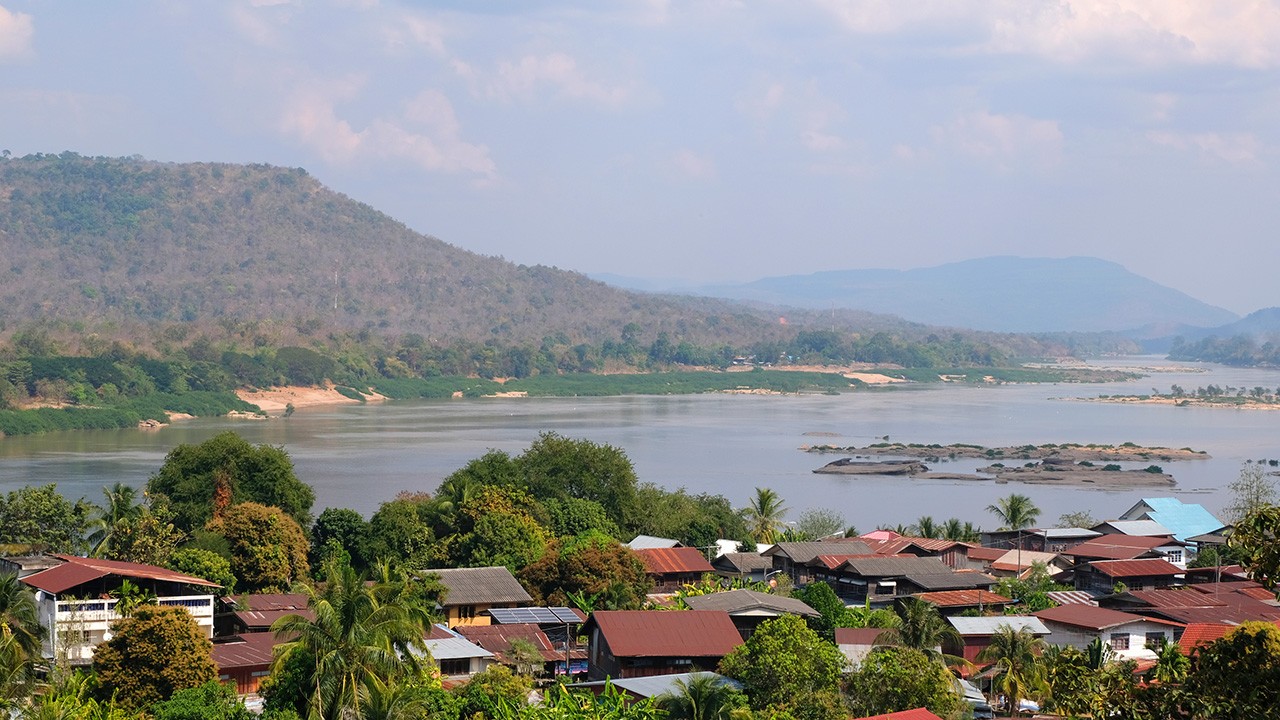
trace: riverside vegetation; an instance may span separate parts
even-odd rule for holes
[[[747,509],[735,510],[721,497],[693,497],[640,483],[624,452],[613,447],[546,433],[519,456],[492,451],[448,476],[433,495],[414,490],[386,502],[367,520],[350,510],[329,507],[312,519],[312,495],[281,448],[252,446],[231,433],[172,451],[143,494],[122,485],[107,489],[101,506],[62,498],[52,486],[15,491],[0,500],[0,542],[162,565],[222,582],[224,592],[304,587],[315,619],[289,615],[274,626],[283,643],[263,690],[267,720],[429,718],[649,719],[828,720],[925,707],[949,720],[964,716],[947,667],[956,660],[935,652],[948,627],[931,604],[909,599],[890,611],[845,607],[827,584],[752,586],[761,591],[792,594],[820,612],[808,621],[792,616],[766,622],[719,666],[742,690],[692,680],[673,694],[633,704],[615,690],[581,695],[532,675],[534,664],[487,670],[456,690],[443,690],[421,642],[443,592],[431,573],[432,567],[506,564],[537,600],[572,603],[584,610],[645,607],[649,582],[640,560],[618,540],[637,532],[667,535],[697,546],[717,537],[737,537],[748,548],[758,541],[799,539],[843,524],[820,511],[803,514],[799,526],[783,530],[784,501],[767,487],[759,489]],[[51,717],[172,720],[252,717],[228,689],[218,685],[208,643],[185,612],[136,598],[87,672],[41,665],[33,596],[12,576],[1,577],[0,697],[11,716],[32,720]],[[981,660],[995,663],[994,687],[1009,698],[1031,697],[1067,717],[1177,718],[1183,720],[1264,717],[1280,703],[1280,631],[1270,624],[1246,623],[1186,658],[1172,644],[1159,648],[1159,662],[1142,677],[1099,644],[1097,652],[1045,647],[1042,641],[1002,628]],[[1280,576],[1272,539],[1280,524],[1272,486],[1241,476],[1242,534],[1227,549],[1266,583]],[[884,644],[851,672],[830,638],[837,627],[881,627]],[[1045,592],[1054,588],[1042,566],[1023,579],[1005,579],[996,591],[1020,600],[1014,614],[1052,606]],[[1012,494],[988,508],[1005,528],[1031,526],[1041,512],[1027,497]],[[944,532],[977,533],[972,524],[923,518],[906,531],[936,537]],[[266,564],[236,546],[277,544],[292,561]],[[706,581],[683,588],[681,598],[725,589]],[[537,681],[545,686],[546,703],[528,706],[525,697]],[[272,516],[271,522],[237,522],[237,514]],[[135,657],[138,646],[159,648],[155,654]]]

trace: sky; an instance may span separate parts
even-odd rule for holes
[[[0,147],[16,155],[61,151],[162,160],[261,163],[305,168],[322,182],[425,233],[478,253],[592,273],[721,282],[835,269],[923,267],[989,255],[1100,257],[1238,314],[1280,304],[1272,273],[1280,266],[1280,1],[1084,0],[692,0],[256,1],[75,2],[0,0]]]

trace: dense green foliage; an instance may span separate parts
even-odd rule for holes
[[[797,616],[786,615],[762,622],[746,642],[724,658],[720,667],[722,673],[741,682],[755,709],[776,708],[785,710],[798,718],[845,718],[838,688],[846,659],[834,645],[820,638]]]
[[[310,569],[307,556],[309,546],[302,530],[293,519],[278,508],[251,502],[245,502],[230,507],[222,515],[211,522],[209,528],[227,539],[231,549],[230,570],[243,590],[249,592],[287,592],[295,582],[307,577]]]
[[[1176,360],[1211,362],[1240,367],[1273,366],[1280,365],[1280,345],[1273,340],[1260,343],[1251,335],[1236,335],[1229,337],[1212,336],[1198,341],[1187,341],[1181,337],[1175,338],[1168,355],[1169,359]]]
[[[217,670],[211,658],[212,645],[185,608],[144,605],[135,609],[132,615],[114,624],[112,638],[99,645],[94,654],[93,665],[102,699],[111,699],[127,707],[144,708],[171,697],[176,691],[198,687],[217,678]]]
[[[872,650],[859,667],[848,675],[846,691],[852,711],[859,716],[875,715],[920,707],[924,707],[943,718],[950,717],[960,706],[952,685],[952,676],[946,669],[920,650],[904,647],[882,647]]]

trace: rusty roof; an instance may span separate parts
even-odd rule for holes
[[[793,614],[808,617],[818,617],[820,613],[799,599],[744,589],[686,597],[684,601],[692,610],[724,610],[732,615]]]
[[[794,564],[807,564],[820,555],[867,555],[874,554],[866,542],[856,539],[837,540],[816,542],[783,542],[777,543],[760,554],[770,557],[781,554],[791,559]]]
[[[63,561],[61,565],[22,578],[22,582],[41,590],[54,594],[65,592],[85,583],[108,576],[143,579],[214,588],[221,586],[216,583],[153,565],[56,554],[51,556]]]
[[[214,643],[212,650],[212,658],[221,673],[236,669],[268,666],[274,661],[273,653],[275,646],[284,641],[277,641],[272,632],[258,632],[235,635],[231,641]]]
[[[997,560],[1005,554],[1008,550],[1000,548],[976,547],[971,547],[968,552],[969,559],[974,560],[990,562]]]
[[[883,628],[834,628],[835,643],[839,645],[874,646],[878,644],[877,639],[887,631]]]
[[[847,560],[851,558],[862,557],[881,557],[877,555],[863,554],[852,554],[834,555],[824,554],[816,557],[807,564],[810,566],[822,566],[829,570],[833,570],[841,566]]]
[[[1097,605],[1097,600],[1092,594],[1086,591],[1081,591],[1072,590],[1068,591],[1049,591],[1045,593],[1049,599],[1060,605],[1080,604],[1091,605]]]
[[[1112,578],[1158,576],[1181,575],[1184,570],[1163,559],[1132,559],[1130,560],[1096,560],[1089,563],[1092,568]]]
[[[597,627],[615,657],[723,657],[743,642],[727,612],[714,610],[688,610],[684,611],[597,611],[590,616],[584,629],[590,634]]]
[[[644,563],[648,573],[655,575],[687,573],[713,573],[714,569],[699,548],[683,547],[676,548],[647,548],[634,551]]]
[[[716,558],[712,561],[712,565],[722,570],[726,569],[741,573],[746,573],[772,569],[771,559],[764,557],[758,553],[727,553]]]
[[[1113,559],[1133,559],[1152,552],[1156,547],[1181,543],[1160,537],[1117,535],[1105,535],[1087,541],[1064,551],[1060,554],[1080,558]]]
[[[1043,620],[1094,630],[1101,630],[1137,622],[1148,622],[1181,627],[1181,623],[1172,622],[1090,605],[1074,604],[1055,607],[1032,613]]]
[[[1001,605],[1013,603],[1012,599],[987,590],[975,589],[961,589],[919,593],[913,596],[940,607],[976,607],[984,605]]]
[[[1197,592],[1191,587],[1179,589],[1165,589],[1128,591],[1130,596],[1150,607],[1218,607],[1227,606],[1226,602],[1209,594]]]
[[[552,662],[564,659],[565,654],[563,648],[557,649],[545,633],[538,625],[530,623],[517,624],[478,626],[458,626],[455,631],[471,642],[493,653],[503,664],[512,664],[513,660],[510,656],[513,641],[524,640],[534,646],[545,661]],[[571,648],[570,659],[586,659],[585,648]]]

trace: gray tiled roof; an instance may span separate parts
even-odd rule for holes
[[[727,569],[735,572],[746,573],[757,571],[766,571],[772,569],[772,560],[757,553],[727,553],[714,559],[711,564],[718,569]]]
[[[484,567],[477,568],[435,569],[428,572],[439,576],[441,582],[448,590],[443,604],[447,607],[463,605],[474,605],[504,603],[531,603],[531,598],[506,567]]]
[[[996,580],[984,574],[973,572],[948,572],[946,573],[909,573],[904,577],[912,583],[926,590],[935,590],[987,588],[995,584]]]
[[[979,635],[994,635],[1001,625],[1011,626],[1016,631],[1026,627],[1033,633],[1041,635],[1048,635],[1050,631],[1039,618],[1031,616],[955,617],[946,618],[962,636]]]
[[[724,592],[719,592],[685,598],[685,603],[693,610],[724,610],[731,615],[753,611],[766,611],[778,614],[791,614],[814,617],[820,615],[814,609],[798,599],[743,589]]]
[[[855,574],[867,577],[899,577],[911,575],[939,575],[952,574],[953,570],[939,559],[935,557],[893,556],[881,556],[877,557],[868,557],[848,558],[843,567]]]

